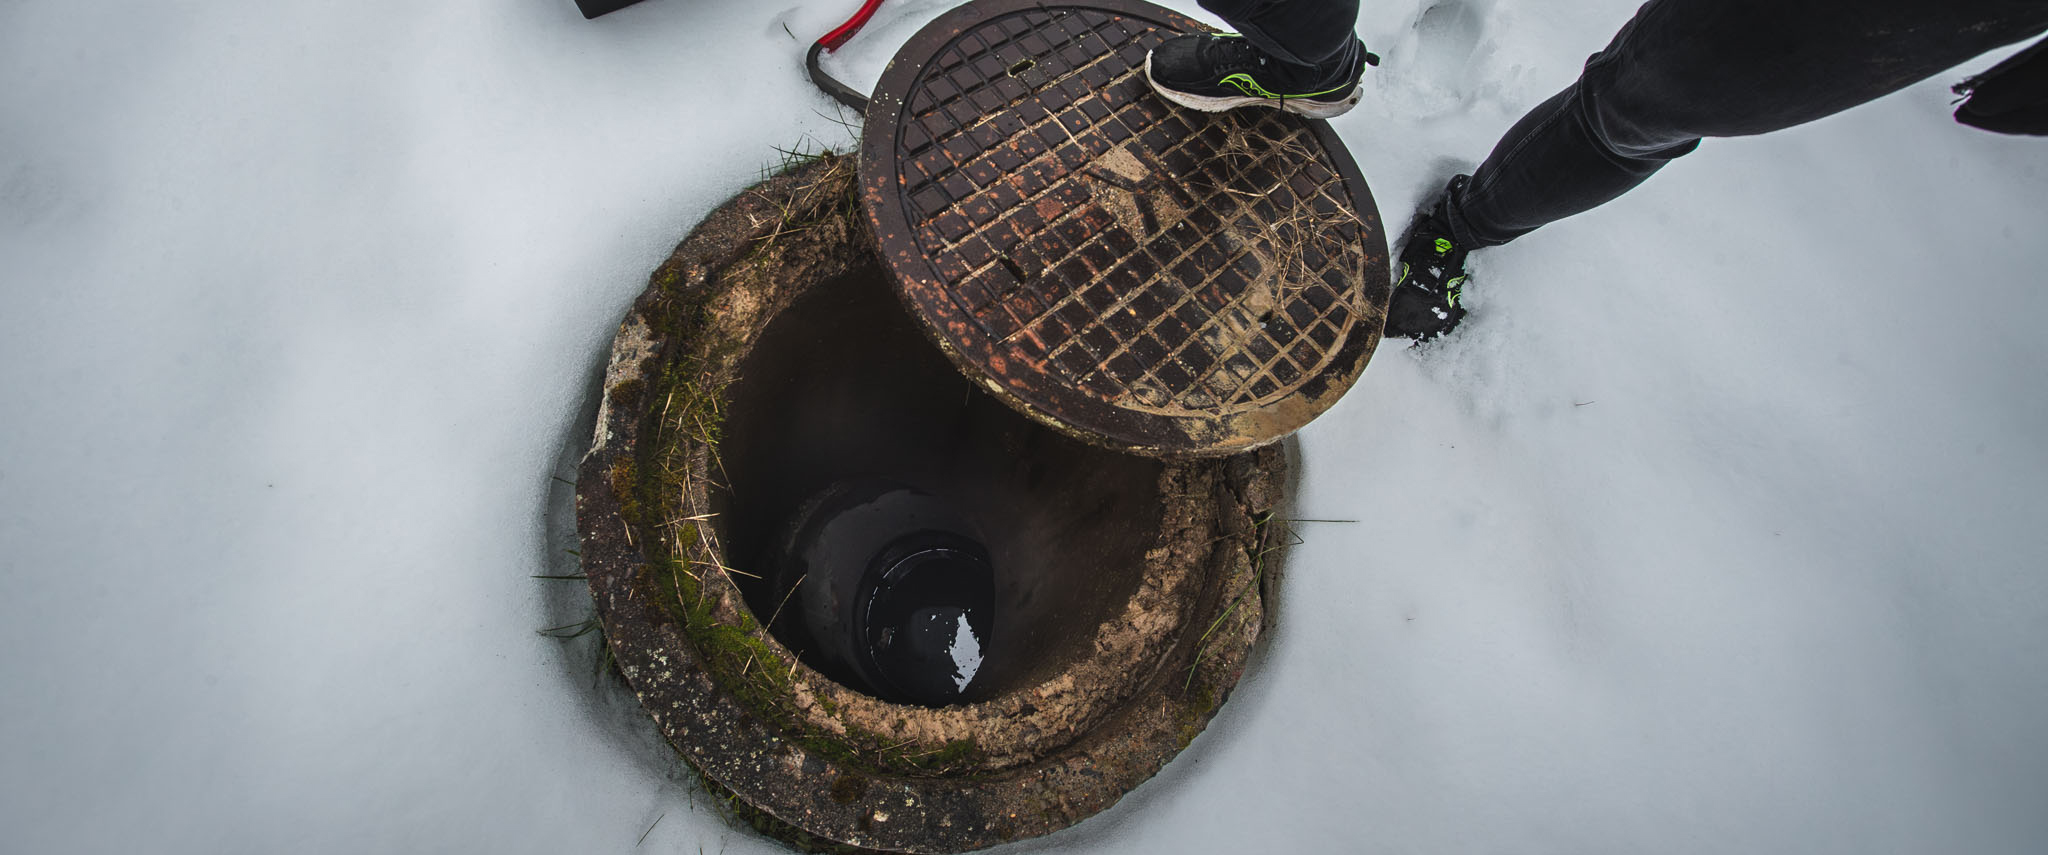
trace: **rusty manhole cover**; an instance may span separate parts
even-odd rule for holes
[[[1138,1],[1055,6],[1027,0],[981,0],[951,11],[920,32],[892,60],[868,109],[860,171],[864,205],[901,295],[932,337],[969,376],[1030,416],[1093,443],[1153,454],[1223,454],[1267,443],[1297,429],[1333,404],[1359,375],[1379,337],[1389,285],[1383,228],[1368,188],[1346,150],[1325,123],[1262,107],[1212,115],[1174,106],[1150,91],[1143,70],[1148,50],[1177,33],[1203,28],[1185,16]]]

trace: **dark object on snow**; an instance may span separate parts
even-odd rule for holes
[[[1952,90],[1963,98],[1955,113],[1956,120],[1963,124],[2000,133],[2048,136],[2048,40],[2043,40],[1990,68],[1955,85]]]
[[[640,0],[576,0],[576,4],[586,19],[592,19],[640,2]]]

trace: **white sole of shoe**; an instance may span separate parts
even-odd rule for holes
[[[1248,106],[1261,106],[1280,109],[1310,118],[1329,119],[1346,113],[1361,101],[1363,86],[1355,87],[1351,95],[1340,101],[1330,102],[1300,99],[1272,99],[1246,95],[1232,96],[1205,96],[1182,92],[1161,86],[1152,76],[1152,54],[1148,51],[1144,68],[1147,82],[1156,93],[1170,102],[1199,111],[1210,112],[1222,112]]]

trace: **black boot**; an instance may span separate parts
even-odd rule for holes
[[[1327,67],[1292,65],[1271,56],[1237,34],[1203,34],[1177,35],[1148,54],[1146,68],[1149,82],[1161,96],[1180,105],[1203,111],[1218,112],[1249,105],[1276,107],[1314,118],[1330,118],[1346,112],[1358,103],[1362,93],[1360,82],[1365,64],[1377,64],[1377,58],[1362,47]]]
[[[1390,299],[1384,334],[1389,337],[1407,337],[1422,342],[1451,331],[1466,313],[1460,305],[1461,290],[1468,277],[1465,266],[1468,249],[1458,244],[1443,216],[1444,201],[1439,201],[1412,224],[1399,249],[1400,266]],[[1445,200],[1469,178],[1461,175],[1454,178],[1446,189]]]

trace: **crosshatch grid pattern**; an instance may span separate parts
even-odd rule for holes
[[[1182,110],[1152,94],[1142,74],[1147,51],[1174,34],[1148,22],[1090,9],[1040,9],[999,17],[969,31],[932,59],[909,92],[897,138],[904,212],[950,303],[1004,354],[1122,408],[1166,415],[1225,415],[1272,404],[1324,370],[1363,316],[1361,224],[1343,184],[1303,119],[1276,110],[1256,109],[1213,115]]]

